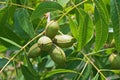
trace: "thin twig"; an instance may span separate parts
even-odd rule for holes
[[[21,7],[31,10],[35,10],[35,9],[27,6],[14,3],[1,2],[0,3],[1,4],[7,4],[15,6]]]
[[[25,49],[28,45],[36,39],[43,35],[45,31],[43,31],[43,32],[36,36],[26,44],[16,53],[13,57],[9,59],[9,60],[0,71],[0,73],[4,70],[9,63],[18,55],[19,55],[21,51]]]
[[[84,67],[81,72],[81,75],[78,76],[77,80],[79,80],[86,68],[88,64],[88,60],[85,65],[84,66]]]
[[[71,9],[64,13],[63,14],[58,20],[58,22],[66,15],[72,10],[75,8],[88,1],[89,0],[85,0],[81,2],[72,7]]]
[[[98,70],[98,68],[88,57],[85,53],[81,52],[88,61],[89,62],[91,63],[93,67],[97,70],[97,72],[101,74],[101,77],[102,75],[105,80],[106,80],[106,78],[102,72],[101,72],[99,68]]]

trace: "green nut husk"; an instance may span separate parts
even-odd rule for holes
[[[46,28],[45,32],[46,36],[50,37],[51,39],[54,38],[55,35],[57,34],[59,27],[58,23],[55,21],[50,21],[46,27]]]
[[[66,61],[66,56],[64,52],[61,48],[56,45],[53,45],[52,49],[50,51],[50,56],[54,62],[60,65],[64,65]]]
[[[35,44],[31,46],[28,52],[28,57],[33,58],[38,57],[40,55],[41,51],[41,49],[39,48],[37,43],[35,43]]]
[[[110,63],[111,67],[111,68],[116,69],[120,69],[120,55],[118,54],[113,53],[109,56],[109,60],[111,64]]]
[[[53,41],[55,43],[60,47],[63,48],[67,48],[72,46],[75,41],[75,40],[72,36],[68,35],[56,35]]]
[[[38,46],[42,49],[41,50],[45,51],[49,51],[51,49],[52,45],[53,44],[51,39],[50,38],[46,36],[41,36],[43,37],[39,38],[38,42]]]

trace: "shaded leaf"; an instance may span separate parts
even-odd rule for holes
[[[120,78],[120,76],[118,75],[111,75],[113,76],[109,76],[108,79],[113,80],[119,80]]]
[[[21,68],[22,72],[24,76],[25,80],[39,80],[39,76],[34,76],[29,70],[26,66],[22,65]]]
[[[9,11],[13,11],[14,13],[14,11],[13,7],[8,7],[10,8],[6,8],[2,10],[0,10],[0,37],[3,37],[11,40],[17,43],[21,44],[21,40],[23,40],[15,33],[11,22],[13,21],[10,22],[9,20],[11,20],[12,16],[11,18],[11,13],[13,16],[12,12]],[[0,38],[0,43],[7,47],[10,47],[12,45],[10,44],[9,44],[3,40],[1,39]],[[8,13],[9,13],[9,14],[8,15]]]
[[[13,41],[9,39],[2,37],[0,37],[0,39],[1,39],[15,46],[19,48],[21,48],[21,46]]]
[[[7,24],[1,26],[0,24],[0,37],[3,37],[12,41],[17,44],[21,44],[22,39],[16,35],[14,31],[8,27],[11,27]],[[9,42],[4,41],[6,40],[0,39],[0,43],[7,47],[10,47],[12,45],[7,43]]]
[[[45,70],[45,66],[48,59],[46,58],[43,59],[43,60],[38,63],[38,71],[41,72]]]
[[[81,24],[79,22],[79,18],[82,16],[79,15],[79,11],[78,10],[82,8],[83,10],[84,6],[84,3],[78,6],[78,7],[74,9],[75,11],[74,10],[76,17],[76,21],[77,19],[78,24]],[[75,0],[75,5],[76,5],[82,2],[84,0]]]
[[[85,70],[83,74],[84,76],[83,75],[82,80],[88,80],[92,70],[92,65],[90,64],[88,64],[86,69]]]
[[[98,72],[93,79],[92,77],[92,80],[98,80],[99,76]]]
[[[3,68],[8,61],[8,59],[4,58],[0,58],[0,69]],[[9,62],[9,64],[10,64],[10,63]]]
[[[25,59],[28,67],[27,67],[29,71],[30,71],[33,76],[38,76],[38,74],[33,67],[32,63],[31,63],[29,58],[28,58],[26,54],[25,55]]]
[[[120,52],[120,0],[110,0],[110,5],[111,9],[110,7],[111,10],[110,11],[112,23],[113,28],[114,32],[115,44],[118,51]]]
[[[62,69],[56,69],[54,70],[53,70],[47,73],[45,77],[46,78],[47,78],[55,74],[60,73],[76,73],[77,75],[77,72],[72,70]]]
[[[31,23],[29,18],[30,18],[28,11],[25,9],[24,8],[17,9],[17,11],[15,12],[15,16],[14,17],[15,17],[14,23],[15,22],[15,28],[16,28],[16,30],[20,34],[20,36],[23,36],[24,37],[24,36],[29,36],[30,38],[33,38],[34,37],[34,29],[32,23]],[[23,36],[23,35],[25,35]],[[27,34],[27,35],[26,35]]]
[[[13,14],[14,14],[16,7],[14,6],[6,6],[5,8],[1,9],[0,10],[0,22],[1,24],[8,23],[11,25],[12,25]]]
[[[33,12],[31,16],[31,20],[33,20],[37,18],[41,18],[45,13],[57,10],[63,10],[62,6],[56,2],[50,1],[45,1],[41,3],[40,3]]]

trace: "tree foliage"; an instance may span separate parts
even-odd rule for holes
[[[115,80],[120,80],[120,68],[118,67],[120,64],[120,59],[115,59],[114,60],[115,56],[110,58],[111,55],[115,55],[120,56],[120,0],[0,0],[0,80],[108,80],[106,79]],[[31,46],[35,44],[41,36],[45,35],[45,31],[48,24],[52,20],[57,22],[59,25],[59,30],[57,34],[63,35],[63,34],[67,35],[71,35],[74,39],[74,43],[71,47],[59,49],[65,51],[66,61],[63,65],[56,64],[49,54],[49,52],[43,51],[41,55],[37,57],[33,58],[29,58],[28,53]],[[59,56],[54,56],[57,57]],[[60,61],[55,61],[58,62]]]

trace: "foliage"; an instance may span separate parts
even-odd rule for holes
[[[119,56],[120,54],[120,0],[50,0],[52,1],[44,0],[0,0],[0,80],[108,80],[106,79],[115,80],[120,80],[120,69],[115,62],[117,69],[111,67],[115,66],[109,62],[109,57],[113,53]],[[28,58],[28,52],[31,46],[37,42],[39,38],[45,34],[46,25],[53,20],[58,22],[60,28],[57,34],[65,34],[73,36],[75,40],[75,42],[71,47],[67,48],[62,48],[66,56],[66,60],[65,64],[61,65],[55,63],[50,56],[49,53],[44,51],[40,56],[33,58]],[[120,63],[119,59],[117,59],[117,62]]]

